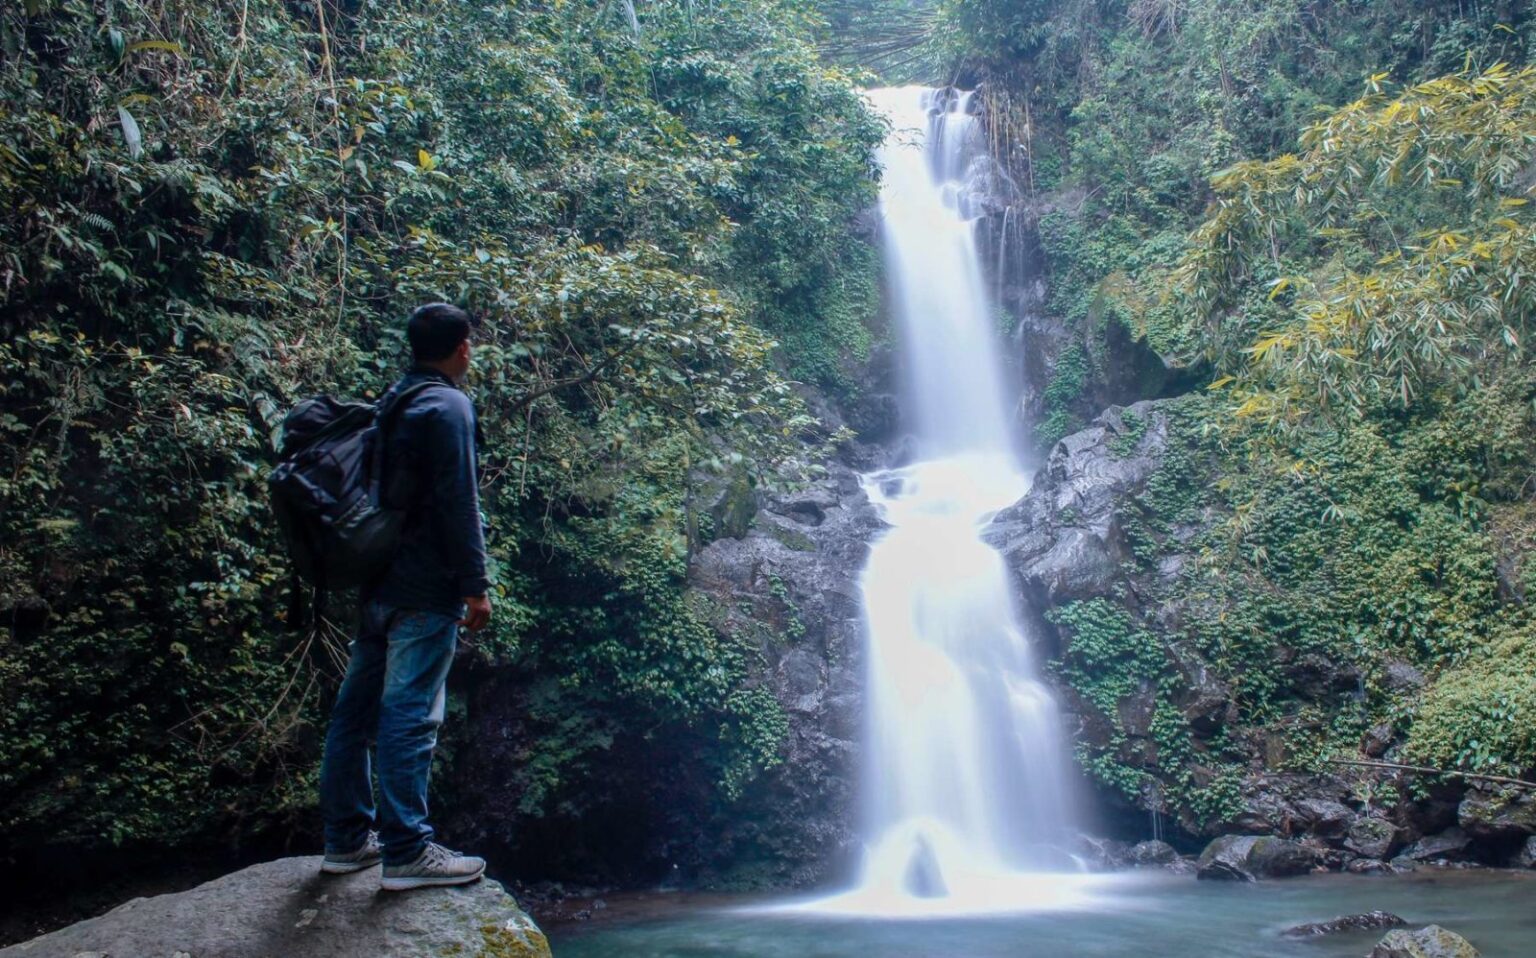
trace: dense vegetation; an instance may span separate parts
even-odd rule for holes
[[[0,854],[60,844],[172,844],[310,816],[319,720],[341,655],[341,628],[285,633],[285,576],[261,490],[284,409],[311,392],[377,395],[401,366],[401,317],[428,297],[460,301],[486,319],[473,386],[489,442],[483,452],[498,618],[473,655],[525,678],[529,749],[509,771],[521,816],[582,815],[599,801],[614,739],[685,742],[723,804],[778,758],[784,713],[751,678],[757,651],[721,637],[685,593],[688,557],[712,536],[706,496],[809,476],[834,435],[810,418],[795,381],[855,400],[860,363],[877,341],[878,259],[854,222],[874,197],[869,152],[883,132],[833,58],[904,79],[980,84],[993,149],[1013,177],[1010,251],[1038,249],[1058,329],[1035,438],[1042,447],[1085,424],[1128,367],[1149,360],[1207,388],[1169,403],[1169,447],[1143,498],[1121,516],[1134,550],[1123,591],[1051,611],[1066,641],[1060,671],[1112,732],[1079,756],[1102,784],[1206,827],[1235,813],[1245,777],[1266,768],[1311,769],[1385,725],[1405,761],[1520,774],[1536,767],[1536,646],[1530,612],[1536,383],[1527,357],[1536,76],[1525,69],[1536,21],[1527,3],[1259,0],[826,0],[826,21],[796,0],[451,3],[446,0],[27,0],[0,16],[0,531]],[[1232,721],[1201,729],[1179,708],[1185,649],[1209,663],[1233,705]],[[1150,689],[1150,749],[1131,747],[1119,705]]]
[[[775,702],[747,681],[753,651],[721,640],[683,599],[687,556],[710,531],[691,517],[701,485],[795,480],[827,439],[791,388],[795,377],[837,393],[870,345],[877,278],[871,249],[850,227],[873,193],[869,151],[883,133],[844,74],[817,61],[807,12],[790,2],[514,3],[173,0],[32,0],[0,9],[0,433],[0,704],[0,826],[10,853],[42,845],[184,841],[309,811],[321,713],[341,655],[339,627],[296,636],[282,630],[284,575],[261,485],[285,408],[315,391],[374,396],[401,368],[403,315],[419,301],[442,298],[465,304],[485,320],[472,384],[489,444],[482,452],[498,617],[475,654],[538,672],[537,720],[550,725],[522,768],[525,813],[536,814],[594,781],[613,725],[643,720],[648,735],[692,730],[723,799],[776,757],[783,719]]]
[[[1231,819],[1245,778],[1262,769],[1324,770],[1326,756],[1357,754],[1363,731],[1386,727],[1400,744],[1392,756],[1437,767],[1519,774],[1536,766],[1533,626],[1527,606],[1536,386],[1524,348],[1530,333],[1530,160],[1536,145],[1536,77],[1525,68],[1534,22],[1525,4],[1160,0],[953,1],[908,14],[929,36],[900,48],[986,85],[995,141],[1009,157],[1025,205],[1037,219],[1053,314],[1063,327],[1038,438],[1047,443],[1085,423],[1114,375],[1117,344],[1135,338],[1212,388],[1173,404],[1170,448],[1145,497],[1122,515],[1136,554],[1125,575],[1138,588],[1052,612],[1068,641],[1063,673],[1113,731],[1081,756],[1098,779],[1144,803],[1161,802],[1197,829]],[[1237,710],[1232,724],[1197,730],[1175,704],[1188,689],[1183,649],[1210,663]],[[1152,688],[1150,747],[1131,743],[1119,705]],[[1429,677],[1422,692],[1404,664]]]

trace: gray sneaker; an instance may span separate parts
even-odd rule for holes
[[[462,855],[430,841],[416,861],[403,865],[386,865],[383,870],[382,889],[390,891],[401,891],[424,887],[461,885],[476,881],[483,875],[486,863],[482,858]]]
[[[320,871],[327,874],[347,874],[366,869],[382,861],[382,851],[377,832],[370,831],[363,845],[354,851],[347,853],[325,852]]]

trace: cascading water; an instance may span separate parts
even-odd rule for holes
[[[1031,648],[1012,602],[1002,557],[979,537],[989,516],[1027,492],[1028,481],[1013,453],[995,347],[996,331],[978,264],[968,172],[982,156],[967,94],[916,87],[875,90],[868,95],[894,127],[883,149],[881,207],[892,302],[901,330],[907,369],[907,411],[918,445],[918,463],[865,477],[865,486],[892,528],[874,545],[861,583],[869,633],[868,744],[865,756],[865,859],[855,891],[819,903],[818,907],[893,914],[1003,910],[1060,902],[1064,881],[1049,872],[1066,866],[1067,766],[1055,701],[1037,677]]]

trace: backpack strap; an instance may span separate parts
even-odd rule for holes
[[[454,388],[438,380],[427,380],[388,394],[377,404],[375,415],[376,441],[372,450],[372,460],[369,481],[369,499],[376,507],[380,501],[389,435],[400,411],[404,409],[410,399],[431,387]]]

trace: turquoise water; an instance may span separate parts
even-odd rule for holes
[[[1378,909],[1394,912],[1415,925],[1438,923],[1467,937],[1486,958],[1533,958],[1536,954],[1536,876],[1521,873],[1438,871],[1388,877],[1333,875],[1251,884],[1212,883],[1161,873],[1117,876],[1079,907],[1007,916],[917,920],[865,919],[763,911],[764,902],[719,900],[703,905],[654,895],[641,902],[615,903],[615,918],[548,927],[555,958],[1014,958],[1018,956],[1072,956],[1076,958],[1174,958],[1362,958],[1381,935],[1380,930],[1293,941],[1279,934],[1292,925]]]

